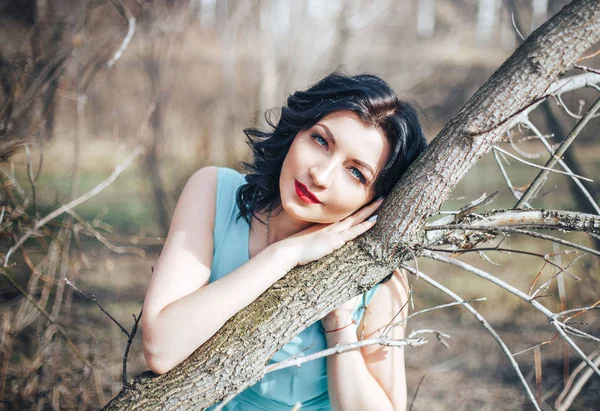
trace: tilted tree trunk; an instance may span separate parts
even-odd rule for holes
[[[165,375],[142,374],[107,405],[105,409],[203,409],[256,382],[262,377],[265,364],[286,342],[340,304],[374,286],[402,262],[413,257],[406,249],[419,243],[424,237],[423,228],[428,217],[437,212],[466,172],[500,139],[510,118],[543,95],[551,83],[562,73],[571,68],[581,54],[600,39],[600,2],[596,0],[575,0],[531,35],[449,122],[396,186],[380,210],[378,224],[365,235],[319,261],[294,269],[251,304],[233,317],[209,340],[192,354],[188,359]]]

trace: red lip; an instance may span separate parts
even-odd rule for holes
[[[319,204],[320,202],[316,196],[311,192],[308,189],[305,185],[296,180],[295,181],[295,189],[297,194],[300,198],[302,200],[305,202],[315,204]]]

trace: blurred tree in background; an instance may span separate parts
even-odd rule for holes
[[[210,164],[234,167],[248,155],[241,129],[250,125],[265,125],[264,112],[281,106],[286,96],[341,66],[353,73],[371,71],[386,78],[402,97],[416,100],[424,109],[431,138],[520,44],[515,25],[526,36],[569,2],[558,0],[386,0],[304,1],[282,0],[239,1],[225,0],[0,0],[0,180],[4,186],[0,193],[0,251],[4,263],[17,238],[29,234],[28,241],[15,248],[0,283],[0,399],[20,408],[98,408],[121,389],[121,355],[128,339],[88,301],[66,285],[65,277],[91,293],[123,324],[132,324],[131,314],[139,311],[147,283],[176,199],[188,176],[197,168]],[[423,408],[452,406],[483,409],[483,404],[511,399],[522,405],[522,391],[493,348],[476,347],[472,356],[425,347],[408,356],[409,388],[413,392],[421,375],[429,374],[419,397]],[[493,158],[487,155],[461,183],[445,207],[455,210],[502,181]],[[589,126],[564,158],[576,175],[599,176],[598,142]],[[544,136],[554,133],[560,142],[575,121],[566,111],[551,103],[530,115]],[[591,259],[583,259],[574,266],[586,285],[570,294],[577,301],[593,301],[600,299],[598,280],[589,276],[599,268]],[[585,208],[586,202],[570,195],[565,181],[551,175],[545,187],[555,187],[543,206],[556,209]],[[523,306],[513,301],[504,313],[482,309],[517,338],[523,333],[516,328]],[[70,212],[35,228],[51,211],[78,198],[99,183],[103,189]],[[581,116],[582,102],[596,93],[591,89],[563,95],[561,103]],[[526,186],[537,172],[514,164],[513,186]],[[132,344],[129,373],[145,370],[139,341]],[[469,295],[481,296],[473,282],[456,274],[451,285]],[[464,395],[433,381],[451,376],[465,385]],[[526,322],[533,331],[523,348],[553,337]],[[562,347],[548,352],[548,370],[563,364]],[[440,303],[437,297],[415,285],[415,293],[426,305]],[[469,323],[460,313],[449,312],[437,316],[449,324]],[[517,273],[505,270],[511,280],[540,268],[530,261]],[[452,338],[472,344],[474,331],[455,331]],[[504,207],[514,203],[510,192],[503,192],[493,206]],[[548,396],[557,395],[560,380],[546,383]],[[597,200],[598,183],[582,182]],[[533,154],[540,149],[532,142],[524,142]],[[587,64],[598,67],[596,57]],[[267,113],[276,119],[277,109]]]

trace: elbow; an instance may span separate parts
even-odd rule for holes
[[[143,353],[147,364],[151,371],[158,375],[164,374],[174,367],[168,365],[166,359],[152,352],[144,347]]]
[[[168,358],[168,354],[169,350],[165,350],[163,346],[160,342],[159,334],[150,320],[149,316],[145,316],[145,312],[142,319],[142,339],[143,353],[146,363],[152,372],[159,375],[164,374],[171,370],[176,365],[172,360]]]
[[[162,348],[161,345],[153,343],[149,338],[143,338],[143,353],[146,363],[152,372],[159,375],[167,373],[179,363],[169,356],[170,351]]]
[[[148,366],[152,372],[159,375],[164,374],[174,367],[170,364],[164,353],[157,344],[152,342],[150,337],[146,335],[151,333],[146,333],[142,338],[143,352],[144,358]]]

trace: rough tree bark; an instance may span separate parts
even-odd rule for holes
[[[336,306],[374,286],[402,262],[412,258],[409,247],[417,247],[424,237],[424,226],[429,216],[437,212],[466,172],[500,139],[511,117],[543,95],[557,77],[573,66],[579,56],[600,39],[600,3],[596,0],[575,0],[530,36],[449,122],[430,145],[428,149],[403,177],[381,208],[377,225],[365,235],[323,259],[292,271],[268,290],[257,300],[228,321],[222,329],[181,364],[165,375],[156,376],[148,372],[139,376],[107,405],[105,409],[202,409],[252,384],[261,378],[266,363],[285,343]]]

